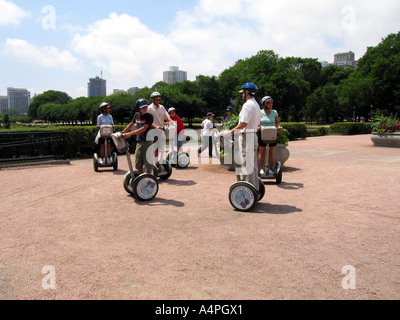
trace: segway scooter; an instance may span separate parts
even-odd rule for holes
[[[270,169],[275,173],[273,174],[269,174],[270,167],[269,169],[269,167],[266,163],[263,169],[265,173],[264,175],[260,175],[261,180],[262,179],[271,180],[276,180],[276,184],[281,184],[282,180],[282,163],[279,161],[277,161],[274,167]],[[277,129],[274,125],[270,127],[261,127],[261,139],[264,143],[268,144],[276,142],[277,136]]]
[[[115,133],[117,134],[112,134],[112,138],[118,150],[121,154],[126,153],[129,168],[129,172],[125,175],[123,184],[125,191],[132,195],[137,199],[141,201],[149,201],[155,198],[159,190],[159,186],[156,178],[154,175],[146,173],[140,175],[138,171],[133,169],[133,167],[129,150],[129,146],[121,133]]]
[[[172,167],[176,167],[181,169],[185,169],[189,166],[190,162],[190,158],[189,154],[183,151],[179,152],[175,150],[174,139],[170,139],[169,125],[165,125],[164,128],[164,133],[165,131],[167,137],[167,141],[169,140],[170,145],[172,150],[167,154],[167,156],[166,160],[170,163]]]
[[[101,157],[98,153],[95,153],[93,159],[93,163],[94,171],[97,173],[99,168],[106,168],[113,167],[114,171],[118,170],[118,157],[117,153],[114,152],[112,156],[111,157],[110,161],[106,158],[108,158],[108,152],[111,147],[109,143],[109,138],[110,140],[112,133],[113,135],[113,126],[111,125],[102,125],[100,128],[99,133],[102,139],[103,137],[105,141],[105,149],[104,154],[106,155],[104,161],[100,161]]]
[[[247,212],[251,210],[258,202],[262,200],[265,195],[265,186],[261,178],[258,178],[259,184],[259,191],[255,186],[249,182],[240,180],[231,186],[229,192],[229,200],[232,206],[239,211]],[[233,144],[233,140],[229,138],[228,143]]]

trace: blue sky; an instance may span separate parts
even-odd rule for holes
[[[143,1],[129,0],[97,1],[93,0],[73,1],[48,0],[44,1],[10,0],[0,0],[0,95],[6,95],[7,87],[26,88],[34,95],[49,90],[65,91],[73,98],[87,95],[87,83],[89,78],[102,75],[107,81],[108,95],[115,89],[150,86],[162,79],[163,72],[171,66],[177,66],[188,72],[188,80],[194,80],[197,74],[216,76],[239,60],[252,56],[260,50],[272,50],[282,57],[292,56],[312,58],[333,62],[333,57],[336,52],[354,51],[357,59],[366,53],[367,47],[378,45],[383,37],[400,31],[400,2],[391,0],[374,1],[370,0],[306,0],[300,1],[282,0],[278,1],[264,0],[207,0]]]

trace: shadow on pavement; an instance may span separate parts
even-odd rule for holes
[[[135,199],[135,204],[141,206],[147,206],[151,207],[158,206],[168,206],[181,207],[185,207],[185,203],[179,201],[167,199],[159,198],[156,197],[156,198],[148,202],[142,201],[137,200]],[[134,197],[132,197],[133,198],[134,200]]]
[[[265,203],[258,203],[250,213],[263,214],[289,214],[303,212],[303,210],[293,206],[285,205],[277,205]]]

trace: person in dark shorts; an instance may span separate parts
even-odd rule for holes
[[[273,109],[273,99],[269,96],[267,96],[262,99],[262,107],[264,108],[261,112],[261,118],[260,129],[257,134],[258,134],[259,150],[259,161],[260,175],[265,175],[264,170],[266,159],[266,148],[268,145],[263,142],[261,138],[261,127],[274,126],[279,130],[283,129],[280,124],[279,116],[277,111]],[[277,141],[276,143],[269,144],[269,159],[268,163],[269,169],[268,175],[275,175],[272,169],[274,161],[274,150],[277,145]]]

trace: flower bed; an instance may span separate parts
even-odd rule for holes
[[[373,128],[373,132],[371,136],[371,139],[375,146],[392,147],[400,147],[400,123],[399,119],[392,117],[387,117],[381,116],[378,121],[374,123]]]

